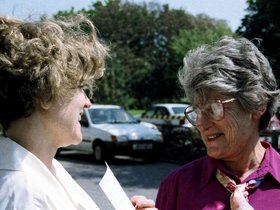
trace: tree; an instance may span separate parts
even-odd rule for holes
[[[119,0],[109,0],[95,2],[87,9],[75,11],[73,7],[70,11],[61,11],[56,14],[55,18],[65,17],[69,17],[78,13],[84,14],[90,18],[96,26],[100,36],[109,46],[111,50],[111,56],[106,63],[106,72],[104,78],[97,82],[98,90],[95,95],[98,103],[112,103],[121,105],[127,108],[143,108],[155,102],[178,102],[183,95],[177,81],[177,72],[182,63],[183,53],[178,54],[174,47],[177,39],[182,39],[184,33],[191,31],[190,35],[193,37],[200,37],[201,43],[206,41],[200,33],[208,34],[206,33],[220,34],[214,30],[226,31],[230,28],[223,22],[212,19],[207,16],[194,16],[183,10],[170,9],[168,5],[161,5],[157,3],[139,4],[132,3],[127,1],[123,2]],[[194,46],[193,42],[200,41],[193,39],[189,42],[190,46]],[[180,51],[186,51],[191,47],[185,46]]]
[[[268,1],[264,0],[247,0],[248,5],[247,9],[248,13],[242,20],[241,26],[237,29],[237,33],[249,39],[258,38],[262,40],[259,46],[260,50],[267,56],[271,64],[272,68],[277,80],[279,86],[280,76],[280,17],[279,13],[280,9],[280,1],[276,0],[272,0]]]
[[[232,31],[231,30],[225,22],[221,20],[220,21],[216,21],[204,15],[198,15],[197,18],[197,22],[193,28],[188,30],[184,29],[180,30],[178,37],[172,42],[172,48],[175,52],[178,58],[182,59],[186,53],[186,52],[190,50],[198,47],[204,44],[209,44],[216,41],[220,38],[225,35],[233,35]]]

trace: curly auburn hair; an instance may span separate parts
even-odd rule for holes
[[[108,48],[98,39],[94,25],[85,16],[77,16],[67,21],[46,19],[35,22],[29,22],[7,17],[0,16],[0,122],[5,130],[9,127],[10,122],[16,119],[29,116],[35,109],[36,105],[42,103],[50,103],[62,99],[71,98],[71,93],[70,89],[86,86],[91,90],[94,86],[94,81],[103,76],[105,59],[108,54]]]

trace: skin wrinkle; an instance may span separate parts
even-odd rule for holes
[[[254,121],[256,127],[259,119],[254,119],[253,113],[248,113],[241,105],[237,100],[229,104],[224,104],[224,117],[221,121],[210,120],[203,113],[203,119],[200,120],[206,123],[202,126],[197,126],[202,136],[202,138],[207,148],[208,155],[218,159],[224,159],[225,165],[231,168],[236,168],[236,170],[231,170],[235,175],[241,179],[245,179],[247,175],[257,168],[261,160],[257,157],[256,161],[253,162],[248,161],[247,156],[245,155],[251,152],[249,151],[254,151],[254,147],[256,147],[256,142],[251,142],[250,139],[255,137],[247,130],[252,130],[257,129],[257,127],[253,129],[248,122],[250,121]],[[216,133],[222,133],[224,139],[221,145],[223,145],[220,149],[215,146],[211,146],[211,142],[208,144],[207,135]],[[213,95],[205,95],[206,100],[215,100],[217,99],[224,100],[228,98],[220,94]],[[249,164],[244,168],[239,169],[238,163],[235,167],[237,161],[239,164],[241,159],[245,164],[247,160]],[[253,152],[252,157],[258,155]],[[197,107],[199,105],[196,103]],[[251,143],[248,145],[249,141]],[[243,172],[247,170],[247,172]]]
[[[231,207],[234,201],[238,202],[239,209],[264,209],[262,203],[267,200],[269,209],[279,209],[279,200],[273,198],[274,194],[279,196],[279,169],[277,165],[280,157],[277,151],[268,142],[261,142],[260,131],[266,128],[275,112],[279,91],[269,63],[266,58],[251,41],[245,38],[224,36],[211,45],[205,45],[190,51],[184,56],[184,64],[178,73],[179,80],[186,94],[187,100],[191,106],[185,111],[186,116],[199,131],[206,148],[207,155],[191,162],[174,171],[161,183],[156,202],[158,208],[166,210],[173,209],[237,209]],[[242,191],[235,190],[231,196],[225,188],[231,187],[228,178],[225,184],[220,185],[219,180],[214,174],[219,175],[219,171],[243,185]],[[247,182],[253,179],[259,180],[260,188],[249,193],[249,201],[244,197],[243,190]],[[218,104],[213,103],[209,109],[204,109],[208,100],[214,99],[222,101],[234,100],[230,103]],[[199,106],[203,109],[201,117],[200,110],[192,110],[191,107]],[[235,189],[241,189],[241,185]],[[224,106],[224,116],[222,111]],[[232,198],[241,198],[236,200]]]
[[[226,109],[225,115],[224,119],[218,122],[213,122],[208,129],[215,126],[214,133],[220,131],[218,132],[223,132],[225,136],[226,142],[222,148],[226,147],[225,150],[221,150],[221,147],[217,152],[216,148],[211,148],[210,145],[207,149],[209,155],[219,159],[223,159],[225,163],[229,168],[234,168],[231,166],[237,162],[240,163],[240,160],[242,160],[246,163],[247,159],[245,158],[247,153],[251,151],[254,146],[255,148],[256,143],[251,143],[251,146],[248,146],[248,142],[250,142],[251,137],[250,133],[246,132],[247,130],[246,122],[252,119],[251,114],[244,112],[240,113],[240,111],[237,107],[231,106],[230,109]],[[243,176],[240,175],[243,174],[244,170],[240,171],[237,169],[235,172],[233,169],[233,173],[237,176],[240,176],[241,179],[246,177],[247,173]],[[202,134],[206,131],[198,127]],[[255,163],[250,164],[246,167],[250,169],[250,165],[255,165]],[[239,127],[243,128],[241,133]],[[226,130],[222,129],[226,126]],[[257,160],[257,164],[261,163]],[[239,112],[239,115],[235,114]],[[207,138],[204,135],[203,138]],[[237,141],[241,139],[243,141]],[[218,126],[221,125],[222,127]],[[237,166],[238,169],[238,163]]]

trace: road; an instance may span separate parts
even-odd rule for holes
[[[119,157],[107,163],[108,164],[123,188],[129,198],[134,195],[144,195],[147,197],[155,200],[157,192],[160,182],[166,175],[179,166],[178,164],[174,163],[160,162],[150,163],[141,159],[135,159],[124,157]],[[82,154],[71,151],[62,151],[61,153],[57,158],[72,176],[93,199],[102,210],[112,210],[114,209],[99,186],[98,184],[105,172],[106,168],[105,164],[97,164],[93,162],[91,154]]]

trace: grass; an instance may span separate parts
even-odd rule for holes
[[[140,115],[145,111],[143,110],[128,110],[129,113],[134,116]]]

